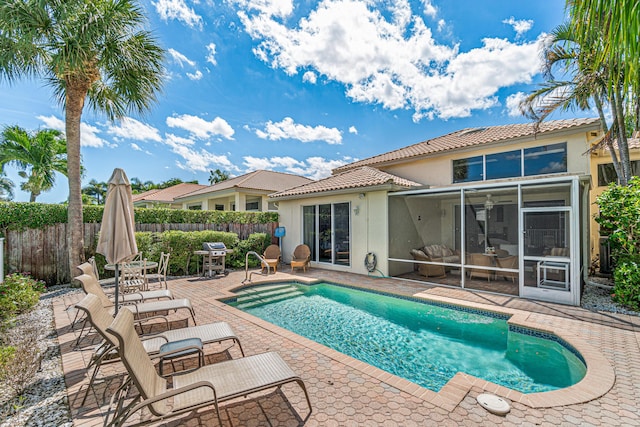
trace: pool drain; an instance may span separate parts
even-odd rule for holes
[[[488,411],[494,414],[499,415],[506,415],[510,410],[510,406],[508,402],[500,397],[492,394],[484,393],[485,394],[480,394],[477,398],[478,403],[484,408]]]

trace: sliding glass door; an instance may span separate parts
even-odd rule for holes
[[[311,248],[313,261],[346,266],[350,266],[350,203],[336,203],[334,204],[323,204],[303,207],[303,241]]]

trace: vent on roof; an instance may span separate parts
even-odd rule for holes
[[[480,132],[481,132],[487,129],[486,127],[479,127],[477,128],[472,128],[465,130],[464,130],[457,134],[458,138],[459,137]]]

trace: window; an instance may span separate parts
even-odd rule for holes
[[[496,179],[521,176],[521,150],[508,151],[509,152],[486,155],[486,179]]]
[[[608,184],[617,182],[617,175],[614,168],[613,163],[608,163],[604,164],[598,164],[598,186],[607,186]],[[631,161],[631,171],[632,175],[636,176],[640,176],[640,161]]]
[[[257,201],[253,201],[255,202],[246,202],[246,210],[248,211],[252,211],[259,210],[259,202]]]
[[[215,204],[215,210],[218,211],[224,211],[224,205],[222,204]]]
[[[526,176],[566,172],[567,170],[567,154],[566,143],[561,143],[557,144],[549,145],[538,147],[524,149],[524,175]]]
[[[303,242],[309,246],[312,252],[311,259],[315,261],[346,266],[350,266],[350,203],[337,203],[335,204],[325,204],[303,207]]]
[[[198,205],[190,205],[186,208],[189,210],[201,210],[202,208],[201,204],[196,204]]]
[[[278,202],[268,202],[268,210],[271,211],[277,211],[279,206],[278,207]]]
[[[480,156],[453,160],[453,182],[456,183],[515,177],[567,172],[567,152],[566,143],[554,144]]]
[[[474,181],[481,181],[483,178],[483,156],[470,157],[472,158],[454,160],[453,163],[454,183]]]

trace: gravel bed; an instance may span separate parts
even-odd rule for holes
[[[79,289],[66,286],[57,286],[50,289],[47,293],[42,295],[40,303],[36,307],[34,311],[19,318],[17,323],[37,325],[40,335],[38,340],[42,356],[41,367],[22,399],[12,398],[12,393],[5,383],[0,385],[0,427],[41,426],[60,426],[69,427],[73,426],[70,412],[53,318],[52,300],[70,292],[80,292]],[[608,287],[612,284],[605,279],[595,278],[586,284],[582,299],[582,307],[589,310],[619,313],[640,316],[640,313],[627,310],[613,303],[610,298],[611,291]]]
[[[66,387],[61,364],[61,360],[53,316],[52,300],[69,292],[78,292],[78,288],[71,288],[67,286],[50,287],[48,292],[42,295],[34,310],[18,317],[15,326],[25,326],[39,331],[37,341],[41,356],[40,368],[21,398],[14,397],[13,391],[5,384],[0,383],[0,427],[37,426],[59,426],[70,427],[74,425],[70,413]]]

